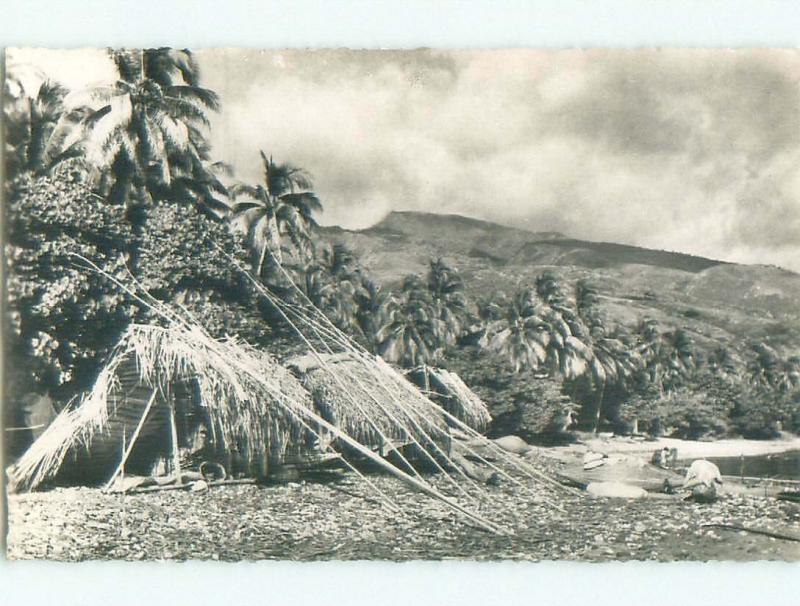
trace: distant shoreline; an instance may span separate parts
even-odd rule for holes
[[[611,454],[646,455],[648,457],[656,450],[664,448],[676,448],[678,459],[688,459],[714,457],[754,456],[783,453],[800,449],[800,436],[794,436],[789,438],[773,440],[727,439],[711,441],[684,440],[673,438],[659,438],[652,440],[637,440],[633,438],[602,436],[583,437],[581,443],[565,446],[543,447],[537,449],[541,454],[562,460],[567,460],[589,451]]]

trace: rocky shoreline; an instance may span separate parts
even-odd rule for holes
[[[593,561],[634,560],[674,561],[679,560],[800,560],[800,543],[726,528],[727,524],[800,537],[800,504],[751,496],[726,495],[715,503],[704,505],[674,498],[627,500],[574,496],[552,489],[538,489],[532,494],[520,494],[520,489],[506,480],[488,488],[484,499],[477,504],[478,510],[514,532],[507,536],[494,535],[467,524],[444,505],[414,491],[394,478],[376,475],[369,479],[402,508],[399,514],[388,512],[353,473],[341,473],[322,479],[267,486],[244,485],[219,487],[200,493],[178,491],[131,495],[109,494],[90,488],[60,488],[45,492],[9,496],[8,558],[13,559],[50,559],[68,561],[104,559],[141,560],[442,560],[570,560]],[[541,459],[541,467],[555,473],[563,464],[553,459]],[[444,478],[433,476],[431,482],[442,483]]]
[[[578,443],[561,446],[549,446],[536,449],[538,454],[560,461],[572,461],[589,451],[607,454],[622,454],[636,456],[643,456],[648,459],[653,452],[665,448],[677,450],[678,458],[682,460],[711,457],[753,456],[783,453],[800,450],[800,436],[788,436],[784,439],[770,440],[727,439],[710,441],[684,440],[664,437],[649,439],[614,436],[610,434],[598,434],[583,433],[577,435]]]

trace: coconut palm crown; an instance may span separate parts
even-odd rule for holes
[[[77,108],[68,114],[65,110],[64,100],[68,93],[65,87],[49,80],[42,82],[34,96],[29,96],[22,83],[12,78],[8,78],[4,84],[5,167],[7,181],[11,180],[22,172],[31,171],[35,173],[45,173],[61,161],[80,154],[78,145],[64,146],[64,140],[70,126],[78,119],[85,108]]]
[[[302,169],[286,163],[278,163],[261,151],[264,174],[264,183],[255,186],[243,184],[237,185],[230,189],[239,201],[233,206],[233,218],[242,220],[257,258],[257,275],[262,275],[266,258],[269,253],[276,264],[283,264],[281,244],[282,237],[287,236],[301,256],[308,256],[310,248],[310,230],[317,225],[313,213],[322,211],[322,205],[317,195],[312,192],[313,183],[309,174]]]
[[[160,48],[137,50],[114,50],[109,52],[120,76],[114,84],[75,92],[65,98],[68,109],[87,106],[91,110],[65,142],[66,147],[82,141],[86,162],[91,168],[99,191],[113,203],[126,204],[129,210],[146,206],[154,201],[167,200],[185,190],[182,186],[173,186],[173,179],[206,178],[203,168],[210,158],[206,134],[209,124],[208,111],[219,111],[219,100],[215,93],[198,85],[198,70],[190,51]]]

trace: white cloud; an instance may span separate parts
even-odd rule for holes
[[[445,52],[263,51],[198,51],[204,84],[222,94],[223,111],[212,123],[215,155],[233,164],[240,180],[260,180],[260,149],[312,171],[326,210],[321,221],[355,228],[370,225],[391,209],[457,213],[540,230],[558,230],[575,237],[637,244],[750,263],[774,263],[800,271],[800,54],[796,51],[539,51]],[[9,50],[9,64],[26,66],[27,74],[46,73],[74,88],[114,76],[112,67],[101,51]]]
[[[236,74],[236,62],[247,56],[247,65],[237,79],[249,82],[246,90],[233,83],[234,95],[223,94],[225,138],[235,149],[223,144],[217,151],[230,156],[248,179],[258,179],[258,148],[312,170],[327,207],[325,221],[360,228],[391,208],[457,213],[545,230],[559,230],[575,237],[632,243],[746,262],[778,263],[800,271],[800,256],[791,239],[800,242],[797,153],[800,148],[800,53],[783,51],[555,52],[536,51],[369,53],[327,51],[312,53],[240,54],[227,67],[218,59],[215,70]]]
[[[43,80],[52,79],[72,90],[112,82],[116,79],[114,67],[105,50],[97,49],[57,49],[35,48],[8,48],[6,52],[6,69],[22,82],[23,86],[30,94],[34,94]]]

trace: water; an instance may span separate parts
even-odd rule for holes
[[[756,477],[795,480],[800,480],[800,450],[776,454],[739,457],[710,457],[706,459],[718,465],[722,475]]]

